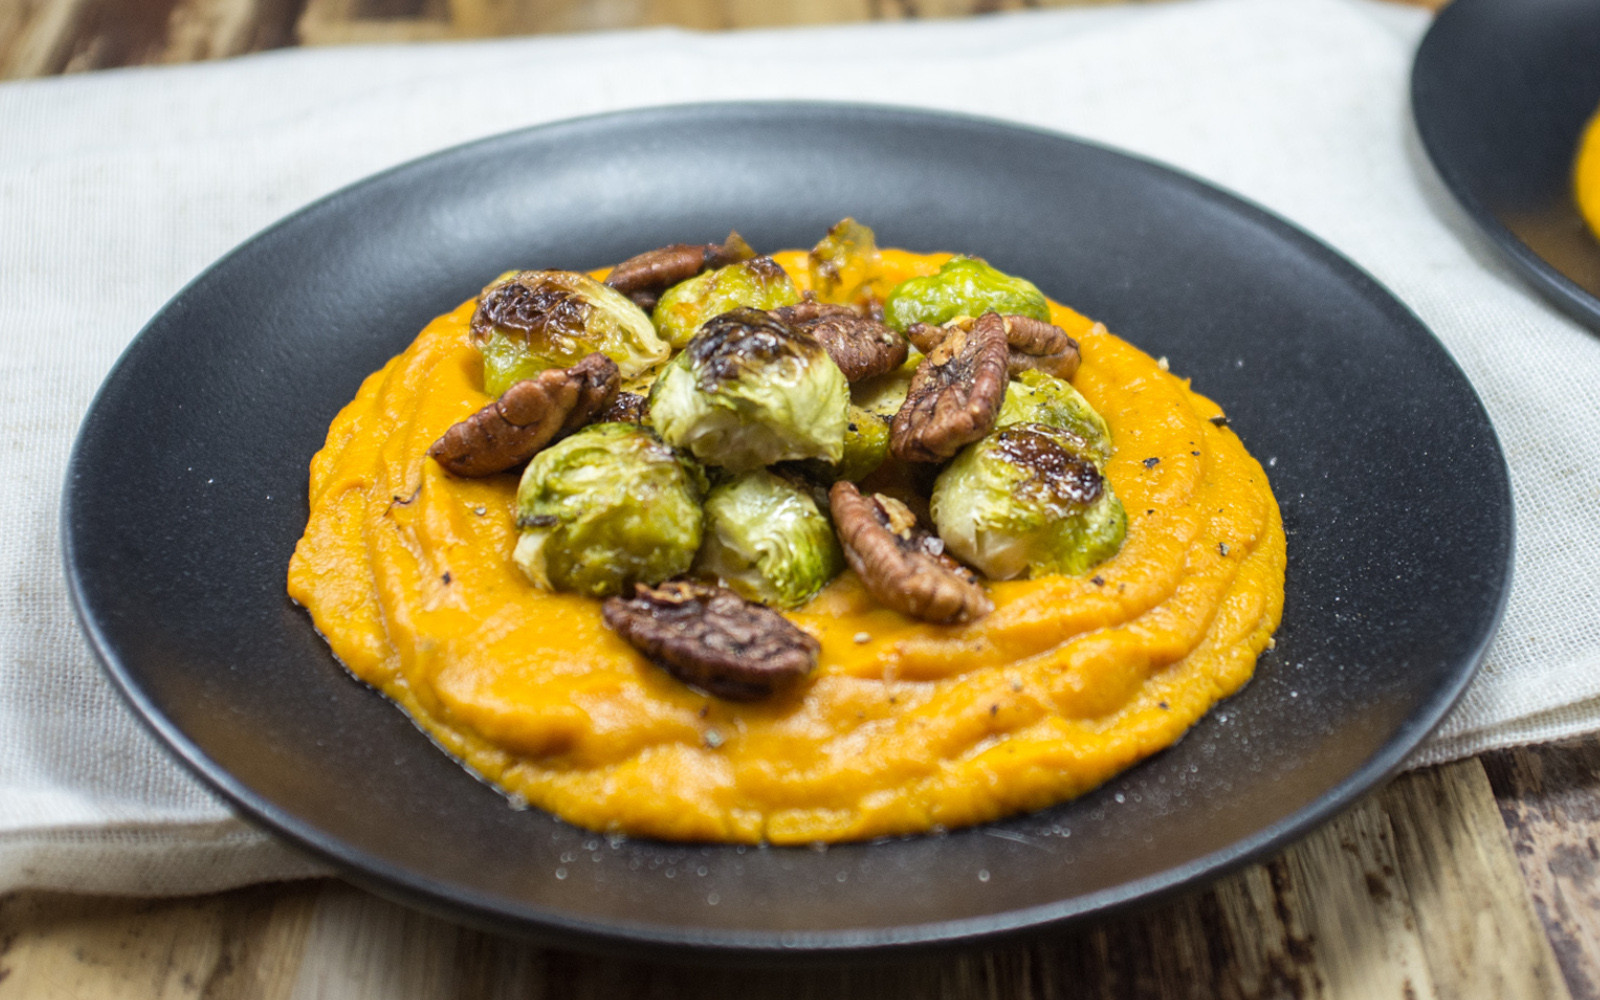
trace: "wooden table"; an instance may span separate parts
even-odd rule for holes
[[[893,966],[782,972],[712,970],[597,959],[460,928],[373,897],[334,879],[280,884],[177,900],[104,899],[29,893],[0,897],[0,998],[254,998],[689,997],[1058,998],[1076,997],[1495,998],[1600,998],[1600,740],[1599,736],[1566,745],[1510,750],[1402,776],[1335,821],[1279,855],[1193,893],[1099,923],[1008,945]],[[673,23],[706,28],[973,14],[1020,6],[1059,5],[998,0],[591,0],[0,0],[0,77],[36,76],[131,64],[193,61],[286,45],[431,39]]]

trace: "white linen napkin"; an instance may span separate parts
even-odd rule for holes
[[[448,145],[525,125],[630,106],[716,99],[809,98],[899,103],[995,116],[1102,141],[1174,164],[1264,204],[1352,257],[1410,306],[1450,349],[1485,401],[1509,458],[1519,519],[1515,584],[1504,626],[1477,682],[1412,764],[1600,729],[1600,338],[1554,312],[1503,264],[1440,185],[1413,135],[1407,97],[1410,60],[1428,15],[1364,0],[1191,0],[1163,5],[1010,15],[956,22],[703,35],[670,30],[461,44],[281,52],[210,65],[117,71],[0,86],[0,418],[10,467],[0,480],[0,788],[0,886],[149,894],[190,892],[322,870],[238,819],[167,757],[118,700],[77,634],[63,583],[56,522],[64,466],[77,425],[96,387],[135,332],[186,281],[239,241],[308,201],[380,169]]]

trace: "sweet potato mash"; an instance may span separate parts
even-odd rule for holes
[[[468,330],[472,302],[432,321],[406,350],[369,378],[335,420],[310,469],[310,520],[290,564],[288,586],[347,669],[394,700],[439,744],[510,795],[586,828],[667,839],[782,844],[863,839],[972,824],[1072,798],[1179,739],[1210,707],[1245,684],[1280,619],[1286,540],[1267,478],[1212,403],[1157,361],[1066,307],[1051,304],[1052,320],[1079,340],[1083,361],[1072,382],[1108,422],[1115,448],[1104,473],[1128,512],[1127,538],[1119,553],[1087,574],[989,583],[994,612],[967,626],[932,626],[880,607],[848,570],[787,618],[822,643],[818,666],[803,682],[773,700],[748,705],[719,700],[675,680],[604,626],[599,599],[536,589],[514,563],[516,473],[467,480],[449,475],[425,453],[447,428],[489,401]],[[884,268],[898,279],[930,273],[949,257],[885,250]],[[775,257],[804,289],[804,254]]]

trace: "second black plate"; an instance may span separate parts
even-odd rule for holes
[[[1600,108],[1600,3],[1595,0],[1454,0],[1439,15],[1419,46],[1412,71],[1412,111],[1427,152],[1451,191],[1486,234],[1551,301],[1578,320],[1600,331],[1600,243],[1583,223],[1573,194],[1573,167],[1584,123]]]
[[[1226,193],[1160,166],[1067,138],[986,121],[894,109],[795,104],[676,107],[555,124],[447,151],[338,192],[247,242],[177,295],[136,339],[93,403],[71,462],[63,515],[68,574],[85,629],[111,675],[173,753],[247,814],[379,890],[453,915],[562,942],[700,958],[874,953],[999,935],[1104,912],[1214,875],[1277,848],[1337,812],[1392,771],[1442,717],[1470,678],[1503,609],[1512,546],[1507,471],[1485,413],[1461,373],[1421,323],[1377,284],[1316,240]],[[1246,689],[1212,713],[1180,743],[1071,804],[952,834],[814,851],[607,841],[535,810],[517,811],[433,746],[397,709],[344,672],[284,589],[287,560],[306,520],[307,463],[364,377],[405,346],[425,323],[512,266],[595,267],[666,242],[716,240],[735,226],[761,249],[808,245],[844,214],[874,225],[884,245],[968,251],[1033,281],[1172,365],[1225,407],[1239,436],[1267,464],[1290,536],[1287,605],[1277,644]]]

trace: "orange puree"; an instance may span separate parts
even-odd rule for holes
[[[1595,237],[1600,240],[1600,112],[1597,113],[1586,128],[1575,169],[1575,193],[1581,211]]]
[[[486,404],[476,352],[468,338],[471,301],[430,323],[409,348],[371,376],[330,426],[326,445],[311,462],[309,523],[289,566],[289,589],[350,671],[394,700],[446,749],[508,792],[585,828],[669,839],[784,843],[853,840],[976,823],[1071,798],[1179,739],[1213,704],[1242,687],[1280,618],[1286,547],[1279,512],[1262,469],[1230,431],[1209,422],[1221,410],[1145,354],[1069,309],[1052,305],[1054,321],[1080,339],[1083,361],[1073,383],[1108,421],[1116,450],[1105,470],[1131,521],[1123,549],[1088,575],[992,583],[995,612],[970,626],[931,626],[879,607],[849,571],[789,618],[822,642],[819,667],[789,695],[757,705],[723,702],[678,683],[603,626],[598,599],[536,590],[513,563],[515,473],[475,480],[449,477],[424,451],[447,427]],[[889,281],[931,272],[946,256],[884,251]],[[777,255],[804,288],[804,256]]]

